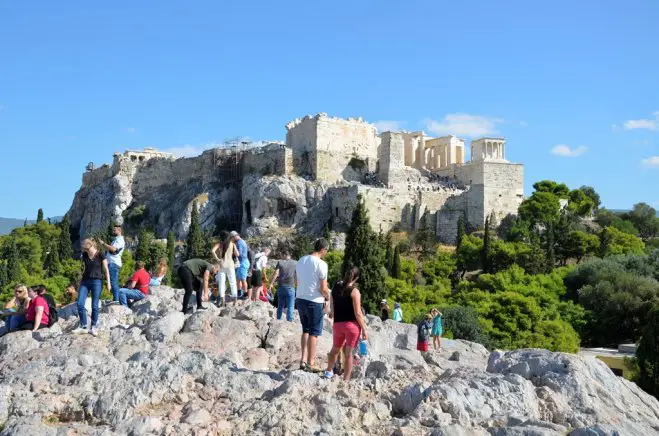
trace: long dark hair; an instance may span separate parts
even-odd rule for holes
[[[229,233],[224,230],[220,232],[220,238],[221,242],[222,252],[220,258],[224,258],[225,254],[228,249],[231,242],[230,238],[229,237]]]
[[[355,286],[355,283],[359,280],[360,274],[360,270],[355,266],[351,266],[346,272],[344,276],[342,285],[341,294],[344,297],[348,296],[351,293]]]

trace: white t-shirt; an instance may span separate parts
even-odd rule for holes
[[[320,291],[320,284],[322,280],[327,280],[328,274],[328,264],[317,256],[307,255],[299,260],[296,267],[296,271],[298,286],[296,292],[296,298],[312,301],[316,303],[324,303],[325,300]]]
[[[111,246],[118,250],[119,250],[116,254],[112,254],[109,250],[107,253],[106,258],[109,264],[114,264],[121,268],[122,264],[122,258],[121,258],[123,250],[125,247],[125,243],[123,235],[119,235],[114,238],[111,244]]]
[[[255,269],[259,271],[263,270],[262,269],[267,267],[267,265],[268,259],[266,255],[261,252],[262,253],[258,253],[255,257]]]

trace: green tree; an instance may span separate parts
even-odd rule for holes
[[[559,183],[549,180],[545,180],[534,183],[533,187],[536,192],[543,192],[550,193],[560,198],[564,199],[568,199],[570,190],[564,183]]]
[[[655,396],[659,396],[659,305],[655,304],[652,310],[648,313],[647,322],[636,352],[636,357],[638,364],[639,372],[637,381],[640,387],[649,393]]]
[[[168,261],[167,280],[168,285],[172,286],[172,273],[174,268],[175,260],[175,246],[176,242],[174,233],[171,230],[167,235],[167,257]]]
[[[203,233],[200,222],[198,206],[198,203],[195,199],[192,204],[191,220],[186,243],[186,259],[199,258],[205,258],[209,255],[204,250],[205,245]]]
[[[5,245],[5,252],[3,257],[6,260],[7,282],[13,284],[19,282],[21,279],[22,274],[20,266],[20,260],[18,250],[15,239],[12,235],[8,239]]]
[[[644,242],[637,237],[623,232],[613,227],[605,227],[600,233],[600,256],[603,257],[611,255],[634,253],[640,254],[644,252]]]
[[[587,186],[581,186],[579,189],[587,196],[590,198],[593,204],[594,210],[598,210],[600,205],[601,205],[601,200],[599,195],[595,190],[593,187]]]
[[[68,215],[65,215],[59,226],[60,228],[59,244],[58,245],[59,252],[59,256],[61,260],[73,258],[73,252],[70,230],[71,224]]]
[[[485,226],[483,242],[483,248],[481,254],[481,260],[482,268],[484,272],[488,273],[492,272],[490,253],[491,246],[490,223],[490,217],[487,217],[485,221]]]
[[[474,271],[481,268],[481,253],[483,249],[483,240],[474,235],[466,235],[462,240],[460,247],[456,250],[457,260],[457,267],[463,277],[467,271]]]
[[[138,243],[135,252],[135,261],[141,261],[147,263],[150,261],[150,247],[153,240],[153,235],[144,228],[140,230],[138,238]]]
[[[414,236],[414,240],[417,245],[421,247],[421,257],[426,258],[432,255],[436,244],[436,240],[435,233],[432,228],[430,221],[430,217],[427,212],[421,220],[420,227],[416,232]]]
[[[372,229],[370,225],[363,199],[359,195],[357,205],[353,212],[351,224],[346,239],[346,248],[344,257],[343,268],[344,273],[353,265],[359,268],[361,277],[359,283],[363,303],[367,310],[372,313],[376,311],[380,300],[385,297],[384,278],[381,267],[384,262],[384,253],[379,244],[374,243],[378,236]]]
[[[43,269],[46,274],[46,277],[52,277],[59,274],[61,266],[60,264],[59,249],[57,245],[57,241],[53,239],[48,247],[46,253],[45,261]]]
[[[550,192],[539,191],[533,193],[530,197],[522,202],[518,210],[520,218],[524,221],[529,223],[533,226],[538,224],[547,225],[554,222],[559,218],[560,212],[560,204],[558,196]]]
[[[391,232],[388,232],[385,240],[386,256],[385,255],[386,262],[385,266],[390,274],[394,273],[393,272],[394,258],[394,250]]]
[[[567,239],[567,243],[563,251],[565,258],[575,258],[578,264],[585,256],[594,255],[599,251],[600,239],[595,235],[589,234],[582,231],[570,231]]]
[[[480,324],[476,311],[470,307],[458,306],[442,309],[442,322],[446,335],[454,339],[460,339],[479,343],[487,347],[491,347],[490,340],[484,332]]]
[[[652,238],[659,235],[659,219],[656,214],[656,210],[652,207],[645,203],[639,203],[634,205],[632,211],[625,215],[638,231],[638,235],[644,240]]]
[[[159,264],[160,259],[167,259],[168,254],[166,245],[158,241],[152,240],[152,241],[149,247],[148,261],[146,263],[147,270],[155,273]]]
[[[569,200],[567,208],[570,212],[574,214],[582,217],[591,215],[595,207],[595,205],[592,199],[585,192],[580,189],[576,189],[569,192]]]
[[[39,223],[43,221],[44,217],[43,209],[39,208],[41,209],[38,209],[37,219],[36,222]]]
[[[462,241],[462,239],[466,233],[466,224],[464,214],[461,214],[458,220],[457,227],[457,233],[456,246],[458,249],[460,245]]]
[[[553,225],[549,225],[549,226],[546,230],[545,238],[546,240],[546,244],[545,248],[546,252],[546,271],[551,272],[554,268],[556,264],[555,248],[554,235],[554,229]]]
[[[402,267],[401,263],[400,250],[398,246],[394,247],[391,275],[393,278],[400,279],[402,278]]]

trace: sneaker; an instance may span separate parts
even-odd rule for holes
[[[198,311],[200,311],[207,310],[208,308],[203,306],[199,306],[195,309]]]
[[[90,334],[95,337],[99,336],[98,335],[98,332],[97,327],[91,327],[89,331],[89,335]]]
[[[119,301],[113,300],[107,300],[106,302],[105,300],[105,305],[108,306],[115,305],[119,305],[120,303]]]
[[[324,371],[322,377],[327,379],[331,379],[334,375],[332,371],[326,371],[328,370]]]
[[[85,327],[79,326],[79,327],[71,331],[73,332],[70,333],[75,334],[86,334],[87,332],[87,328]]]
[[[306,362],[300,362],[300,364],[299,369],[305,371],[307,370],[308,366]]]

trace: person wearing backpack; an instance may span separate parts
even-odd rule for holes
[[[417,350],[424,354],[428,352],[429,346],[429,340],[432,329],[432,316],[429,312],[422,321],[418,325]]]
[[[25,316],[26,322],[20,326],[20,330],[27,330],[36,331],[40,329],[49,327],[49,306],[47,301],[43,296],[45,293],[45,287],[33,286],[28,289],[28,295],[31,300]]]
[[[58,321],[58,317],[57,306],[56,302],[53,296],[48,292],[46,286],[42,284],[35,286],[37,294],[41,295],[46,301],[48,305],[49,311],[49,318],[48,327],[50,327]]]

